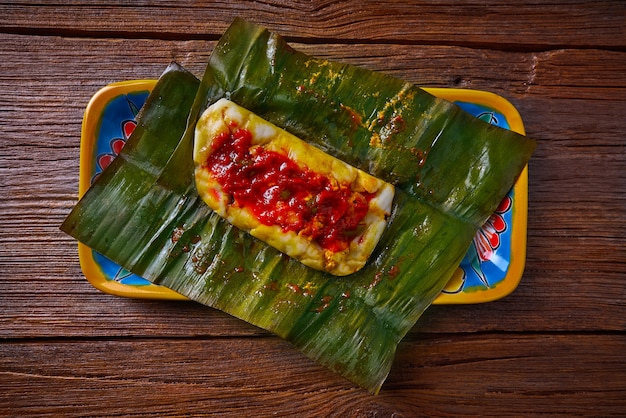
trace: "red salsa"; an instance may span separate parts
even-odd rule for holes
[[[349,184],[340,184],[335,180],[308,169],[303,169],[285,155],[259,146],[251,146],[251,134],[248,130],[232,128],[232,132],[220,134],[213,141],[215,149],[208,157],[205,166],[226,193],[232,196],[232,204],[249,211],[264,225],[279,225],[284,232],[293,231],[315,241],[324,249],[336,252],[346,249],[353,238],[361,233],[371,194],[352,191]]]

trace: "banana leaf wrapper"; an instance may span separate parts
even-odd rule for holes
[[[534,146],[532,142],[474,119],[452,106],[396,79],[351,66],[319,60],[294,51],[279,36],[237,19],[214,50],[201,83],[175,64],[166,70],[138,117],[138,126],[119,156],[78,203],[64,223],[61,229],[129,270],[153,282],[168,287],[196,301],[228,313],[267,330],[291,342],[306,355],[373,393],[378,393],[391,367],[397,345],[444,287],[464,255],[478,226],[492,213],[526,163]],[[193,184],[193,128],[201,111],[222,96],[230,99],[343,160],[397,185],[396,196],[387,229],[364,269],[342,279],[306,267],[223,220],[202,202]]]

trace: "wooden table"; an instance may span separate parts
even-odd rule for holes
[[[19,0],[0,3],[0,276],[0,415],[106,416],[123,415],[315,416],[516,415],[626,415],[626,6],[622,1],[596,2],[583,0],[545,5],[532,1],[501,2],[321,1],[208,2],[149,1],[135,2],[71,1],[48,5]],[[77,199],[81,121],[86,104],[98,88],[115,81],[158,77],[172,59],[200,76],[217,39],[236,15],[282,33],[295,47],[313,55],[352,63],[398,76],[422,86],[488,90],[509,99],[521,113],[528,135],[539,142],[529,167],[528,249],[525,273],[515,293],[499,301],[476,305],[439,305],[431,307],[401,344],[393,370],[379,395],[371,395],[305,358],[283,340],[220,312],[189,302],[125,299],[101,293],[86,282],[78,262],[75,240],[59,231],[59,226]]]

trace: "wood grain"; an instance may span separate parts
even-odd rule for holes
[[[623,2],[574,1],[565,3],[448,1],[443,2],[266,1],[260,2],[74,1],[40,4],[20,0],[0,5],[0,416],[42,415],[63,416],[160,415],[299,416],[620,415],[626,410],[626,157],[624,106],[626,102],[626,7]],[[505,299],[487,304],[431,307],[399,346],[396,363],[380,395],[373,397],[307,359],[276,337],[218,311],[189,302],[130,300],[99,293],[84,279],[78,261],[75,241],[57,229],[76,201],[81,121],[87,101],[105,84],[122,80],[156,78],[173,59],[200,76],[215,42],[234,16],[247,17],[286,35],[295,48],[316,56],[347,62],[400,77],[422,86],[482,89],[504,96],[520,111],[528,134],[539,142],[529,166],[528,254],[524,276],[517,290]]]
[[[236,16],[263,24],[292,38],[325,43],[329,40],[340,39],[347,42],[366,40],[378,42],[448,45],[488,46],[494,49],[548,49],[572,47],[581,48],[597,47],[622,49],[625,32],[623,23],[626,7],[621,1],[564,1],[547,3],[532,1],[509,2],[445,1],[421,1],[363,2],[352,0],[339,2],[326,0],[270,1],[242,1],[238,2],[218,1],[204,3],[191,1],[92,2],[74,1],[35,4],[27,0],[19,0],[0,7],[0,28],[15,33],[77,33],[91,36],[174,39],[188,38],[216,39]]]
[[[374,397],[300,355],[286,343],[276,338],[210,339],[130,339],[79,341],[10,342],[0,345],[0,381],[12,383],[3,388],[5,397],[0,400],[0,413],[13,410],[14,405],[24,405],[23,413],[36,414],[54,410],[62,414],[101,415],[106,404],[106,416],[140,413],[165,415],[212,414],[223,416],[248,416],[263,412],[293,416],[414,416],[465,415],[468,410],[493,410],[494,405],[506,404],[509,411],[524,415],[533,414],[575,415],[598,408],[605,414],[620,414],[626,405],[626,400],[621,395],[625,389],[623,376],[612,371],[626,368],[625,358],[616,354],[626,350],[626,340],[613,336],[542,336],[481,334],[434,337],[400,343],[396,364],[380,394]],[[610,350],[615,355],[597,356],[598,345]],[[598,392],[603,394],[602,406],[595,405]],[[551,404],[542,403],[545,398],[551,398]]]

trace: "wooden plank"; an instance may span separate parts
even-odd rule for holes
[[[338,2],[328,1],[247,1],[231,2],[217,1],[208,3],[164,1],[147,1],[129,4],[108,1],[92,2],[74,1],[40,4],[22,0],[0,5],[0,30],[15,33],[39,33],[63,35],[85,34],[91,36],[175,39],[216,39],[236,16],[257,22],[292,38],[305,38],[310,42],[325,42],[336,39],[352,43],[355,39],[389,43],[413,43],[443,45],[489,46],[495,49],[517,49],[538,50],[567,47],[592,47],[623,48],[625,44],[624,19],[626,8],[623,2],[617,1],[596,2],[587,0],[543,3],[530,0],[517,2],[433,1],[415,3],[411,0],[368,3],[366,7],[360,2],[354,0]]]
[[[626,340],[623,335],[545,334],[538,335],[488,334],[422,337],[400,344],[396,362],[379,396],[372,396],[305,358],[286,343],[276,338],[61,340],[10,341],[0,344],[0,414],[6,415],[79,413],[83,416],[213,414],[228,416],[254,414],[258,416],[386,416],[481,415],[488,411],[493,416],[541,414],[608,416],[622,413],[626,405],[626,377],[618,371],[626,369]]]

